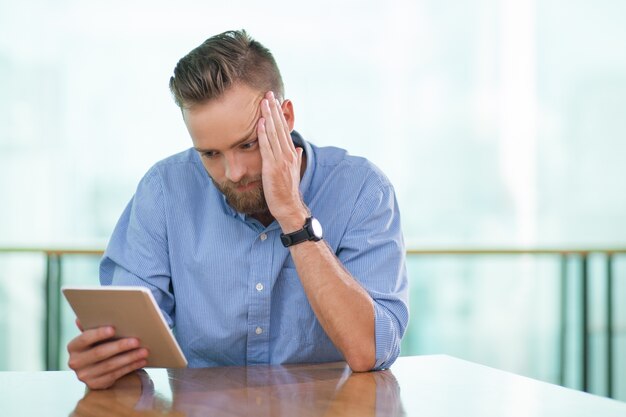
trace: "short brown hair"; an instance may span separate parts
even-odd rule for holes
[[[278,98],[284,98],[284,88],[279,69],[270,51],[247,34],[245,30],[229,31],[213,36],[179,60],[174,70],[174,76],[170,77],[169,86],[177,105],[181,108],[188,108],[220,96],[231,86],[238,82],[242,82],[263,92],[272,90]]]

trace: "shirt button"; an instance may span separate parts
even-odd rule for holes
[[[256,334],[258,335],[262,334],[263,330],[261,327],[257,327],[255,331]]]
[[[260,236],[261,241],[265,241],[267,239],[267,235],[266,233],[262,233]]]
[[[257,283],[255,287],[257,291],[262,291],[264,288],[263,284],[261,283]]]

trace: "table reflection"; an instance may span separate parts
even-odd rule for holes
[[[330,364],[234,367],[168,370],[170,394],[156,391],[148,373],[141,371],[130,374],[120,380],[111,389],[99,391],[87,391],[85,395],[77,404],[71,415],[77,417],[124,416],[218,416],[249,415],[262,417],[279,416],[400,416],[404,415],[400,398],[399,385],[390,370],[353,374],[343,362]]]
[[[171,403],[154,391],[154,385],[148,374],[143,370],[124,376],[109,390],[87,390],[84,396],[77,404],[70,416],[92,417],[109,416],[125,417],[130,416],[155,416],[160,415],[185,416],[185,414],[172,409]]]

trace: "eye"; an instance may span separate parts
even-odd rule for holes
[[[211,159],[215,157],[218,153],[215,151],[205,151],[207,152],[203,152],[202,155],[204,158]]]
[[[241,149],[246,150],[253,149],[256,145],[258,142],[258,140],[256,138],[255,140],[245,143],[240,146]]]

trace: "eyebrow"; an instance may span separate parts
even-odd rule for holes
[[[252,139],[254,136],[256,132],[256,127],[255,129],[251,131],[248,135],[243,138],[238,140],[234,143],[229,146],[229,149],[233,149],[242,144]],[[194,148],[195,150],[200,153],[204,153],[214,151],[214,149],[203,149],[195,147]]]

